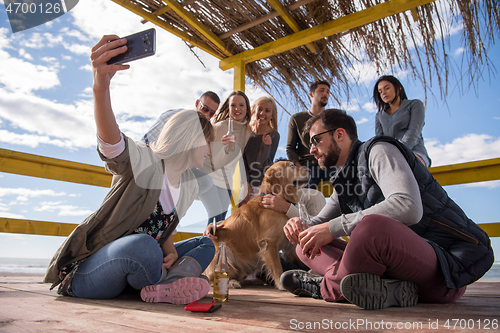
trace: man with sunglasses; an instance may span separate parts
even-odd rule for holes
[[[323,180],[329,180],[331,173],[335,170],[329,170],[321,169],[313,155],[309,151],[309,133],[303,133],[303,129],[307,121],[312,117],[319,114],[324,111],[327,104],[330,92],[330,83],[324,80],[320,80],[314,82],[310,87],[310,91],[309,96],[311,100],[311,106],[309,110],[297,113],[291,116],[289,121],[286,151],[288,159],[298,167],[305,167],[309,169],[311,177],[307,188],[317,189],[319,182]]]
[[[461,210],[407,146],[390,137],[375,137],[363,143],[358,140],[355,121],[342,110],[331,109],[311,118],[303,129],[310,134],[311,152],[322,167],[338,166],[339,170],[331,180],[335,191],[326,205],[312,221],[313,227],[303,230],[300,218],[290,219],[284,227],[285,234],[291,243],[297,244],[296,251],[302,262],[322,276],[318,277],[303,271],[289,271],[282,274],[281,279],[284,288],[297,295],[321,298],[327,301],[337,301],[346,300],[366,309],[379,309],[391,306],[414,306],[417,302],[448,303],[459,299],[465,291],[467,285],[477,281],[492,265],[494,258],[488,235]],[[350,236],[349,242],[342,241],[341,236]],[[315,254],[320,247],[323,253],[318,258]]]

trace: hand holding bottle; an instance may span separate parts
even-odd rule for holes
[[[226,135],[222,137],[222,142],[224,146],[225,153],[228,154],[233,151],[235,150],[235,137],[233,127],[233,120],[230,116],[228,122],[228,131]]]

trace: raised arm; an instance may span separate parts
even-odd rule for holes
[[[120,131],[111,106],[111,101],[109,89],[110,82],[116,71],[129,69],[129,65],[108,65],[107,61],[113,57],[126,51],[126,39],[120,39],[115,35],[106,35],[92,48],[91,55],[93,78],[94,114],[98,136],[105,142],[109,144],[117,144],[120,140]]]

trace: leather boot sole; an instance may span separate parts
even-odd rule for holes
[[[341,293],[349,302],[365,309],[372,310],[387,308],[391,306],[408,307],[416,305],[418,301],[418,287],[414,282],[391,279],[386,279],[376,275],[367,273],[348,274],[341,280],[340,287]]]
[[[188,304],[200,299],[207,295],[210,287],[206,279],[195,277],[186,277],[167,284],[160,284],[147,286],[141,289],[141,297],[144,302],[163,302],[175,304]]]

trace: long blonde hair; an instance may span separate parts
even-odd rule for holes
[[[209,120],[200,112],[193,110],[183,110],[172,116],[164,126],[156,141],[152,142],[150,146],[156,156],[160,159],[167,161],[173,161],[183,168],[187,168],[188,164],[194,153],[196,146],[202,138],[210,141],[214,141],[214,130]]]
[[[278,130],[277,119],[277,108],[275,100],[271,97],[265,96],[257,99],[253,104],[251,108],[251,116],[250,127],[252,130],[252,132],[256,133],[257,131],[257,109],[259,105],[260,104],[264,102],[270,102],[272,105],[272,118],[269,122],[270,127],[274,129],[274,130]]]

